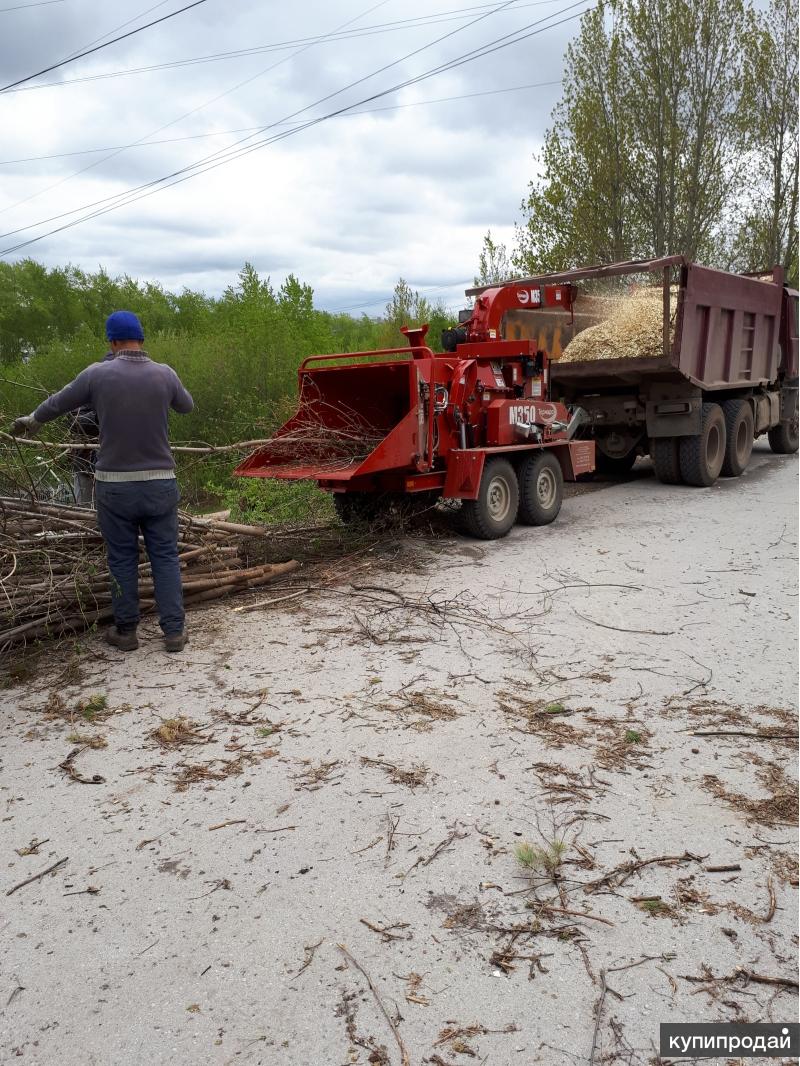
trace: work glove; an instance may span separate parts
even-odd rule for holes
[[[11,435],[15,436],[32,437],[37,435],[42,428],[42,424],[37,421],[33,415],[19,416],[11,425],[10,430]]]

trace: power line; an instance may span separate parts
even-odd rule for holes
[[[159,0],[159,2],[140,12],[97,37],[73,50],[69,55],[70,59],[87,49],[129,25],[135,22],[161,7],[162,7],[171,0]],[[23,89],[17,89],[16,91],[26,91]],[[59,82],[55,82],[50,84],[60,84]],[[27,87],[30,88],[37,88],[37,86]]]
[[[282,120],[260,127],[255,133],[251,133],[223,149],[219,150],[159,179],[155,179],[142,185],[77,208],[66,211],[37,222],[13,229],[0,234],[1,239],[59,219],[118,199],[122,200],[128,195],[170,179],[186,170],[203,165],[222,153],[232,151],[261,132],[265,132],[287,122],[342,93],[415,56],[421,52],[457,34],[497,12],[514,4],[518,0],[502,0],[504,1],[460,28],[451,31],[371,73],[360,78],[314,102],[286,116]],[[312,45],[306,45],[291,56],[247,79],[176,119],[144,136],[151,136],[153,132],[157,133],[207,106],[245,84],[284,63],[307,50]],[[1,214],[35,198],[119,154],[117,151],[48,187],[21,200],[0,209]],[[381,0],[381,2],[360,15],[337,27],[334,33],[386,4],[389,0]]]
[[[256,132],[262,130],[262,125],[228,130],[223,130],[151,141],[140,141],[125,145],[111,146],[31,157],[24,157],[8,160],[0,160],[0,166],[30,162],[51,160],[89,154],[124,150],[139,147],[148,147],[227,135]],[[388,112],[443,103],[553,86],[562,84],[561,78],[551,81],[479,91],[440,98],[352,111],[340,117],[356,117],[362,115]]]
[[[206,0],[193,0],[193,2],[179,9],[134,29],[120,36],[76,54],[66,57],[58,62],[0,88],[0,93],[6,92],[15,87],[60,67],[101,50],[163,22],[206,2]]]
[[[286,41],[160,63],[112,71],[32,85],[25,85],[8,91],[15,93],[22,93],[51,88],[56,88],[133,75],[187,67],[234,59],[239,59],[268,52],[285,50],[303,44],[328,43],[385,34],[419,26],[435,25],[468,17],[468,13],[493,7],[497,4],[486,3],[478,5],[434,13],[361,28],[348,33],[340,32]],[[514,10],[544,6],[558,2],[558,0],[532,0],[520,4]]]
[[[143,135],[133,144],[137,144],[202,110],[219,100],[268,73],[306,51],[312,46],[307,45],[298,49],[289,56],[265,68],[237,83],[210,99]],[[32,194],[1,209],[2,214],[36,198],[78,176],[116,157],[127,149],[123,146],[89,165]],[[379,0],[379,2],[337,26],[331,33],[336,33],[358,21],[387,4],[390,0]],[[81,207],[52,218],[56,218],[84,209]],[[34,227],[26,226],[8,232],[13,233]],[[8,233],[0,235],[5,237]]]
[[[214,153],[205,159],[182,168],[170,174],[112,197],[108,197],[84,206],[89,213],[33,238],[1,250],[0,255],[9,254],[54,234],[71,228],[197,176],[253,152],[264,146],[276,143],[364,104],[491,54],[584,15],[590,8],[577,12],[547,26],[540,26],[544,21],[583,5],[587,0],[578,0],[561,10],[480,47],[387,89],[296,126],[234,152],[233,148]],[[24,228],[28,229],[56,219],[50,219]],[[64,217],[76,211],[68,211],[57,217]],[[311,104],[303,111],[317,105]],[[338,94],[333,92],[326,99]]]
[[[0,8],[0,13],[31,9],[43,6],[48,6],[52,4],[64,2],[64,0],[39,0],[39,2],[25,4],[2,8]]]

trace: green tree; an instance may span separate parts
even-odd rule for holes
[[[751,29],[746,44],[747,61],[744,74],[744,97],[746,104],[747,153],[743,165],[751,177],[734,245],[734,261],[739,269],[754,271],[782,264],[791,283],[796,286],[798,281],[798,94],[798,0],[771,0],[768,11],[753,14]]]
[[[567,48],[564,91],[538,163],[540,172],[523,204],[524,224],[519,228],[514,264],[523,271],[562,269],[574,265],[676,253],[720,263],[726,258],[726,222],[744,176],[737,165],[742,149],[743,107],[743,40],[748,25],[743,0],[604,0],[582,17],[578,38]]]
[[[506,245],[502,243],[495,242],[489,230],[484,237],[479,259],[478,273],[474,279],[475,286],[492,285],[511,279],[514,275],[512,266],[510,262]]]
[[[629,258],[642,242],[633,230],[632,192],[629,168],[629,134],[625,119],[626,97],[619,4],[601,2],[582,17],[578,37],[566,48],[563,98],[554,110],[552,127],[547,131],[542,152],[536,161],[540,176],[530,183],[528,195],[522,205],[524,224],[518,227],[513,264],[522,274],[560,270],[575,265]]]

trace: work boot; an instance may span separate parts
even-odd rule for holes
[[[105,636],[107,643],[125,652],[138,649],[139,645],[136,629],[120,632],[114,624],[107,629]]]
[[[178,652],[182,651],[188,641],[188,636],[185,629],[179,633],[165,634],[164,640],[166,652]]]

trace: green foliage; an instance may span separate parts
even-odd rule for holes
[[[77,709],[79,714],[87,721],[94,721],[96,717],[107,709],[107,696],[103,694],[95,693],[79,703]]]
[[[538,173],[522,205],[524,223],[518,227],[512,264],[524,274],[603,262],[681,253],[712,265],[759,269],[780,261],[797,275],[797,0],[772,0],[768,13],[757,13],[749,0],[602,0],[581,18],[580,31],[566,51],[564,89],[537,163]]]
[[[479,270],[474,279],[475,286],[494,285],[512,279],[515,275],[509,259],[506,244],[495,242],[489,229],[484,237],[481,251],[479,255]]]
[[[642,737],[641,733],[635,730],[628,729],[625,733],[624,739],[626,743],[633,744],[641,743]]]
[[[195,399],[195,409],[187,416],[171,415],[171,437],[174,443],[219,444],[266,438],[295,411],[297,393],[297,369],[308,355],[407,346],[398,326],[431,323],[430,345],[438,344],[442,329],[453,321],[443,305],[431,303],[400,279],[384,318],[358,318],[315,310],[312,288],[291,275],[277,289],[248,263],[218,300],[187,290],[178,295],[125,277],[112,279],[102,270],[92,275],[71,267],[49,270],[29,259],[15,264],[0,264],[0,359],[5,363],[0,376],[0,423],[7,425],[17,414],[30,412],[49,393],[55,392],[107,351],[103,324],[110,311],[126,307],[142,318],[149,355],[175,369]],[[230,478],[238,456],[229,453],[207,459],[180,456],[179,471],[185,505],[214,509],[224,505],[249,521],[302,523],[314,516],[331,517],[330,499],[310,485]],[[31,452],[26,454],[43,485],[71,480],[69,464],[50,453]],[[67,425],[63,419],[44,428],[44,439],[63,439]]]
[[[545,873],[551,876],[557,872],[562,862],[567,846],[563,840],[555,839],[546,842],[541,846],[536,846],[529,843],[524,843],[517,845],[515,852],[517,860],[521,866],[533,873]]]
[[[231,508],[231,521],[243,521],[256,524],[294,525],[321,520],[330,520],[335,516],[330,495],[318,489],[314,482],[299,482],[254,478],[238,478],[233,482],[210,483],[207,487],[226,509]]]
[[[746,152],[743,163],[751,177],[734,241],[733,258],[737,269],[755,271],[781,264],[785,267],[788,282],[796,287],[798,283],[798,169],[799,163],[797,87],[798,81],[798,0],[771,0],[767,11],[754,11],[750,20],[744,82]]]

